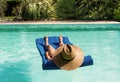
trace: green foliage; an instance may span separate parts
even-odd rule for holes
[[[12,14],[14,14],[17,18],[21,17],[21,14],[22,10],[21,12],[22,6],[20,5],[23,5],[19,3],[19,4],[14,7],[13,6]]]
[[[54,16],[55,18],[54,5],[52,5],[52,0],[27,0],[22,3],[24,4],[22,8],[22,12],[21,15],[24,20],[37,20],[48,19],[52,19]]]
[[[119,0],[113,0],[115,1],[111,0],[112,1],[108,0],[58,0],[56,7],[58,17],[60,17],[62,19],[70,19],[85,20],[108,20],[113,18],[113,14],[114,8],[116,8],[117,5]]]
[[[73,19],[75,14],[74,4],[75,0],[59,0],[57,3],[56,7],[56,11],[58,18],[63,19]]]
[[[0,0],[0,18],[4,18],[3,17],[5,14],[5,12],[7,8],[6,1],[4,0]]]
[[[120,18],[120,5],[118,7],[118,5],[120,2],[120,0],[16,0],[0,0],[0,17],[3,17],[5,13],[7,5],[6,6],[6,1],[15,1],[21,4],[15,4],[18,6],[14,6],[13,10],[12,8],[12,12],[15,16],[19,17],[22,17],[23,20],[56,20],[60,19],[67,20],[119,20]]]
[[[120,21],[120,3],[117,9],[114,9],[114,19],[118,21]]]
[[[38,13],[39,11],[39,2],[38,4],[34,3],[29,3],[29,4],[23,7],[22,10],[22,16],[24,20],[37,20],[37,17],[39,19],[40,18],[40,14]],[[38,6],[37,7],[37,5],[38,5]]]

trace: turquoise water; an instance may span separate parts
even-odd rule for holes
[[[41,24],[35,25],[18,25],[12,24],[14,25],[0,25],[0,82],[119,82],[120,80],[120,51],[120,24],[53,24],[43,25],[45,24],[39,25]],[[94,61],[94,65],[83,67],[80,68],[73,71],[55,70],[43,71],[41,66],[42,62],[41,58],[38,51],[36,47],[35,40],[36,38],[43,37],[46,35],[53,36],[59,36],[60,34],[64,36],[68,36],[71,42],[80,47],[81,47],[85,54],[86,55],[90,55],[92,56]]]

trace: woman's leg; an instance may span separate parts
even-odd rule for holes
[[[46,56],[48,60],[53,60],[51,59],[55,56],[53,56],[55,49],[50,45],[49,45],[48,41],[48,37],[45,36],[44,38],[46,47],[48,50],[47,52],[46,50]]]
[[[59,46],[60,46],[64,45],[62,36],[60,34],[59,39]]]

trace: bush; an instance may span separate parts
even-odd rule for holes
[[[6,0],[1,0],[0,3],[0,18],[3,18],[5,14],[6,8],[7,10]]]
[[[113,0],[115,1],[107,0],[90,0],[92,1],[84,0],[58,0],[56,7],[58,17],[62,19],[71,19],[75,20],[73,19],[82,20],[109,20],[113,19],[113,13],[115,7],[116,9],[116,7],[119,2],[119,0]]]
[[[22,10],[22,14],[21,15],[24,20],[36,20],[40,18],[39,9],[39,7],[38,9],[39,3],[37,7],[37,4],[35,3],[30,3],[27,5],[23,6]],[[37,12],[38,12],[38,13],[37,14]]]
[[[119,4],[117,9],[114,9],[114,20],[120,21],[120,4]]]
[[[74,6],[75,0],[59,0],[57,3],[56,7],[56,11],[58,18],[63,19],[74,19],[75,17],[75,11]]]
[[[6,0],[1,0],[0,1],[0,17],[2,17],[6,14],[4,14],[4,11],[5,13],[7,6],[10,11],[12,11],[12,16],[13,14],[14,15],[18,18],[22,18],[24,20],[54,20],[58,19],[69,20],[114,20],[112,19],[120,21],[120,5],[118,7],[118,5],[120,2],[120,0],[90,0],[92,1],[84,0],[18,0],[14,1],[16,2],[14,6],[13,6],[14,8],[9,9],[9,5],[6,5]],[[8,16],[11,15],[11,14],[8,13]],[[10,0],[7,0],[8,1]],[[14,0],[11,0],[12,1]],[[6,13],[7,15],[7,12]]]
[[[54,7],[53,6],[55,5],[52,5],[52,1],[54,0],[42,0],[44,1],[39,0],[35,1],[33,0],[30,2],[25,2],[23,8],[22,6],[22,11],[21,16],[23,19],[24,20],[39,20],[48,19],[52,19],[52,17],[55,17]]]

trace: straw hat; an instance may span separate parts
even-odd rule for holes
[[[79,47],[72,45],[70,45],[66,44],[62,46],[57,49],[54,54],[55,55],[52,61],[56,64],[56,66],[62,69],[67,70],[72,70],[77,68],[82,64],[84,59],[84,55],[82,51]]]

